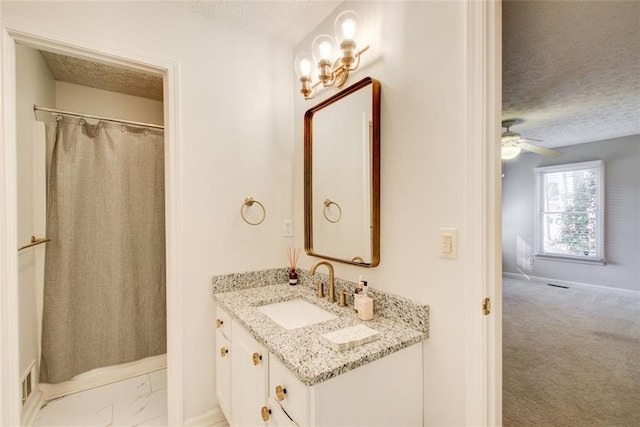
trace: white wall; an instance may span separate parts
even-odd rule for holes
[[[33,235],[40,238],[45,236],[45,152],[44,125],[36,121],[32,105],[53,105],[55,101],[54,81],[41,55],[35,50],[18,44],[16,51],[17,144],[18,196],[18,241],[20,245],[28,244]],[[39,301],[37,289],[41,289],[43,277],[44,244],[18,252],[19,272],[19,326],[20,330],[19,369],[21,377],[26,374],[31,365],[39,363]],[[36,384],[38,371],[34,371]]]
[[[512,161],[505,162],[503,185],[503,267],[505,272],[520,274],[522,268],[517,265],[517,249],[518,241],[524,250],[534,243],[534,204],[535,182],[533,169],[537,167],[596,160],[603,160],[605,164],[605,249],[606,265],[595,265],[534,258],[531,270],[524,271],[527,275],[640,291],[640,135],[625,137],[558,148],[565,154],[556,160],[529,153],[521,155]]]
[[[352,9],[358,12],[369,34],[370,50],[364,54],[361,69],[351,76],[348,85],[368,75],[381,81],[381,258],[379,267],[368,269],[335,263],[336,276],[355,282],[361,274],[373,287],[430,304],[430,337],[424,344],[424,383],[425,425],[465,425],[465,304],[464,271],[469,255],[461,246],[457,260],[440,259],[438,255],[438,227],[457,227],[461,237],[464,233],[465,179],[463,152],[465,133],[463,120],[465,109],[465,2],[350,2],[344,4],[297,46],[294,53],[308,50],[314,35],[333,32],[333,20],[341,9]],[[293,82],[296,95],[294,99],[294,218],[303,218],[303,117],[306,110],[335,92],[335,88],[327,90],[307,102],[299,95],[297,82]],[[297,246],[303,246],[303,224],[297,220],[295,230]],[[302,256],[301,266],[308,268],[316,259]]]
[[[93,88],[59,81],[55,81],[56,101],[55,108],[68,111],[128,120],[146,123],[162,125],[164,120],[163,115],[163,102],[155,100],[108,91]]]
[[[291,218],[292,58],[290,49],[191,13],[187,5],[163,2],[38,2],[2,2],[2,19],[27,21],[33,29],[43,29],[80,42],[87,41],[132,55],[157,58],[179,64],[180,77],[179,82],[180,129],[179,140],[183,227],[179,235],[185,273],[178,284],[183,293],[184,329],[184,398],[185,418],[192,418],[213,409],[216,405],[214,359],[214,307],[211,291],[211,275],[216,274],[286,266],[285,248],[291,241],[281,237],[281,220]],[[263,224],[253,227],[243,223],[239,211],[245,196],[253,196],[267,207],[267,218]]]

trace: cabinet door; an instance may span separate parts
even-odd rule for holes
[[[223,309],[218,306],[216,311],[216,321],[215,323],[216,331],[220,332],[230,341],[232,341],[231,329],[232,323],[231,316]]]
[[[310,388],[306,386],[296,378],[294,374],[290,371],[274,356],[270,356],[269,363],[269,398],[279,403],[289,417],[299,425],[310,425]]]
[[[268,398],[268,405],[265,407],[268,411],[268,421],[267,423],[268,427],[296,427],[300,425],[291,419],[278,403],[271,398]]]
[[[231,387],[231,344],[221,331],[216,331],[216,345],[217,349],[216,354],[216,362],[215,366],[216,374],[216,392],[220,406],[226,418],[229,420],[231,415],[230,409]]]
[[[231,407],[232,425],[243,426],[262,426],[266,424],[262,419],[261,410],[266,401],[267,364],[267,353],[264,347],[260,344],[241,326],[232,321],[233,351],[231,355],[231,374],[233,381],[231,401]]]

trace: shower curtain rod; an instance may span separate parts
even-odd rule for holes
[[[164,126],[147,123],[131,121],[101,116],[79,113],[49,108],[34,105],[34,114],[36,110],[48,112],[69,115],[78,117],[89,118],[100,120],[104,120],[127,124],[153,128],[160,129],[164,130]]]

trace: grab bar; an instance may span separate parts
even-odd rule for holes
[[[45,238],[37,238],[33,235],[31,238],[31,243],[23,246],[18,247],[18,252],[28,248],[42,244],[51,241],[51,239]]]

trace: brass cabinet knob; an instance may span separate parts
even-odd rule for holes
[[[225,357],[228,354],[229,350],[225,347],[221,347],[220,352],[221,357]]]
[[[275,387],[275,389],[277,398],[279,401],[283,401],[285,397],[284,395],[286,394],[286,388],[284,388],[280,385],[279,385]]]
[[[221,319],[217,319],[216,322],[216,328],[218,328],[218,329],[222,327],[224,323]]]
[[[261,409],[261,413],[263,421],[268,421],[271,413],[271,411],[267,406],[263,406]]]
[[[260,365],[259,364],[262,359],[262,357],[259,353],[255,352],[254,354],[253,352],[252,358],[254,366]]]

